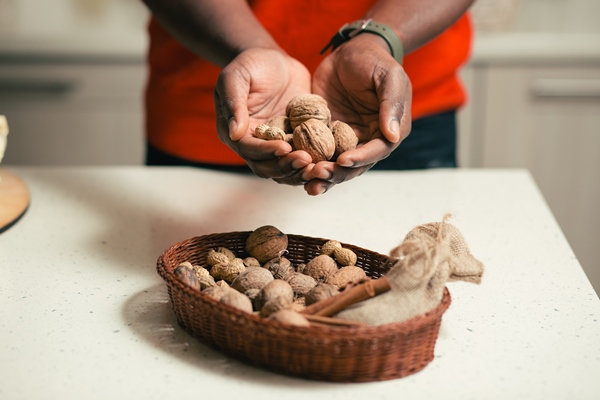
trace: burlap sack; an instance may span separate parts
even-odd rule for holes
[[[472,256],[464,239],[457,228],[447,223],[448,215],[442,222],[419,225],[409,232],[402,243],[391,251],[390,255],[397,260],[386,276],[390,285],[390,291],[348,307],[335,315],[336,318],[358,321],[373,326],[396,322],[400,322],[425,313],[435,308],[441,302],[446,282],[458,280],[479,283],[483,272],[483,264]]]

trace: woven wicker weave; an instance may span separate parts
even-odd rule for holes
[[[201,341],[236,359],[283,374],[318,380],[341,382],[364,382],[394,379],[406,376],[421,370],[433,359],[435,346],[443,314],[450,304],[450,295],[447,288],[440,306],[430,312],[407,321],[374,327],[330,327],[324,326],[294,327],[246,313],[216,301],[207,295],[184,284],[172,273],[179,263],[186,261],[207,267],[206,255],[211,248],[226,247],[241,257],[246,257],[245,243],[250,232],[231,232],[194,237],[176,244],[167,249],[158,259],[157,268],[159,274],[166,282],[174,311],[181,326]],[[318,254],[318,249],[328,240],[288,234],[289,241],[287,258],[294,264],[307,262]],[[358,257],[357,266],[362,267],[369,277],[375,278],[385,275],[386,271],[381,269],[389,257],[348,244],[342,245],[354,251]]]

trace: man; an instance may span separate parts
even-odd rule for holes
[[[465,102],[465,93],[457,77],[457,70],[466,60],[470,52],[471,26],[466,12],[473,0],[436,1],[432,0],[338,0],[301,2],[290,0],[144,0],[153,14],[149,29],[151,41],[149,56],[150,74],[146,95],[149,164],[184,164],[227,169],[250,168],[256,175],[290,185],[303,185],[309,195],[320,195],[336,184],[355,178],[371,168],[398,169],[455,166],[455,111]],[[293,150],[284,141],[265,141],[252,137],[253,128],[274,116],[285,114],[285,107],[293,96],[305,93],[319,94],[327,100],[333,119],[344,121],[353,127],[360,141],[359,148],[344,153],[334,162],[312,163],[307,153]],[[334,50],[325,54],[320,53],[340,27],[353,22],[354,28]]]

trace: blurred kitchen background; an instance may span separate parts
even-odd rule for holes
[[[600,96],[600,0],[477,0],[472,10],[476,32],[473,56],[462,74],[471,97],[469,104],[459,115],[461,167],[478,168],[526,168],[530,170],[597,292],[600,293]],[[141,165],[143,158],[142,93],[146,76],[145,63],[147,12],[140,0],[0,0],[0,113],[7,116],[11,132],[3,165]]]

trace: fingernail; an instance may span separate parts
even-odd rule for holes
[[[277,157],[281,157],[287,154],[289,154],[289,151],[284,149],[277,149],[274,153],[275,156]],[[298,169],[295,167],[294,167],[294,168]],[[293,164],[292,165],[293,167]]]
[[[341,161],[343,162],[338,161],[337,163],[339,166],[346,167],[352,167],[354,164],[354,162],[348,159],[345,161]]]
[[[292,162],[292,168],[295,169],[299,169],[304,167],[308,164],[303,160],[299,159],[297,159]]]
[[[325,193],[327,191],[327,187],[323,186],[319,187],[319,188],[317,192],[317,195],[321,195]]]
[[[321,173],[317,174],[315,177],[319,179],[327,181],[327,180],[331,179],[332,175],[329,171],[321,171]]]
[[[233,117],[228,120],[228,124],[230,139],[235,140],[236,140],[236,136],[234,134],[238,126],[237,122],[234,117]]]
[[[394,118],[390,121],[389,127],[388,127],[392,135],[391,141],[395,143],[399,140],[399,133],[400,125],[398,119]]]

